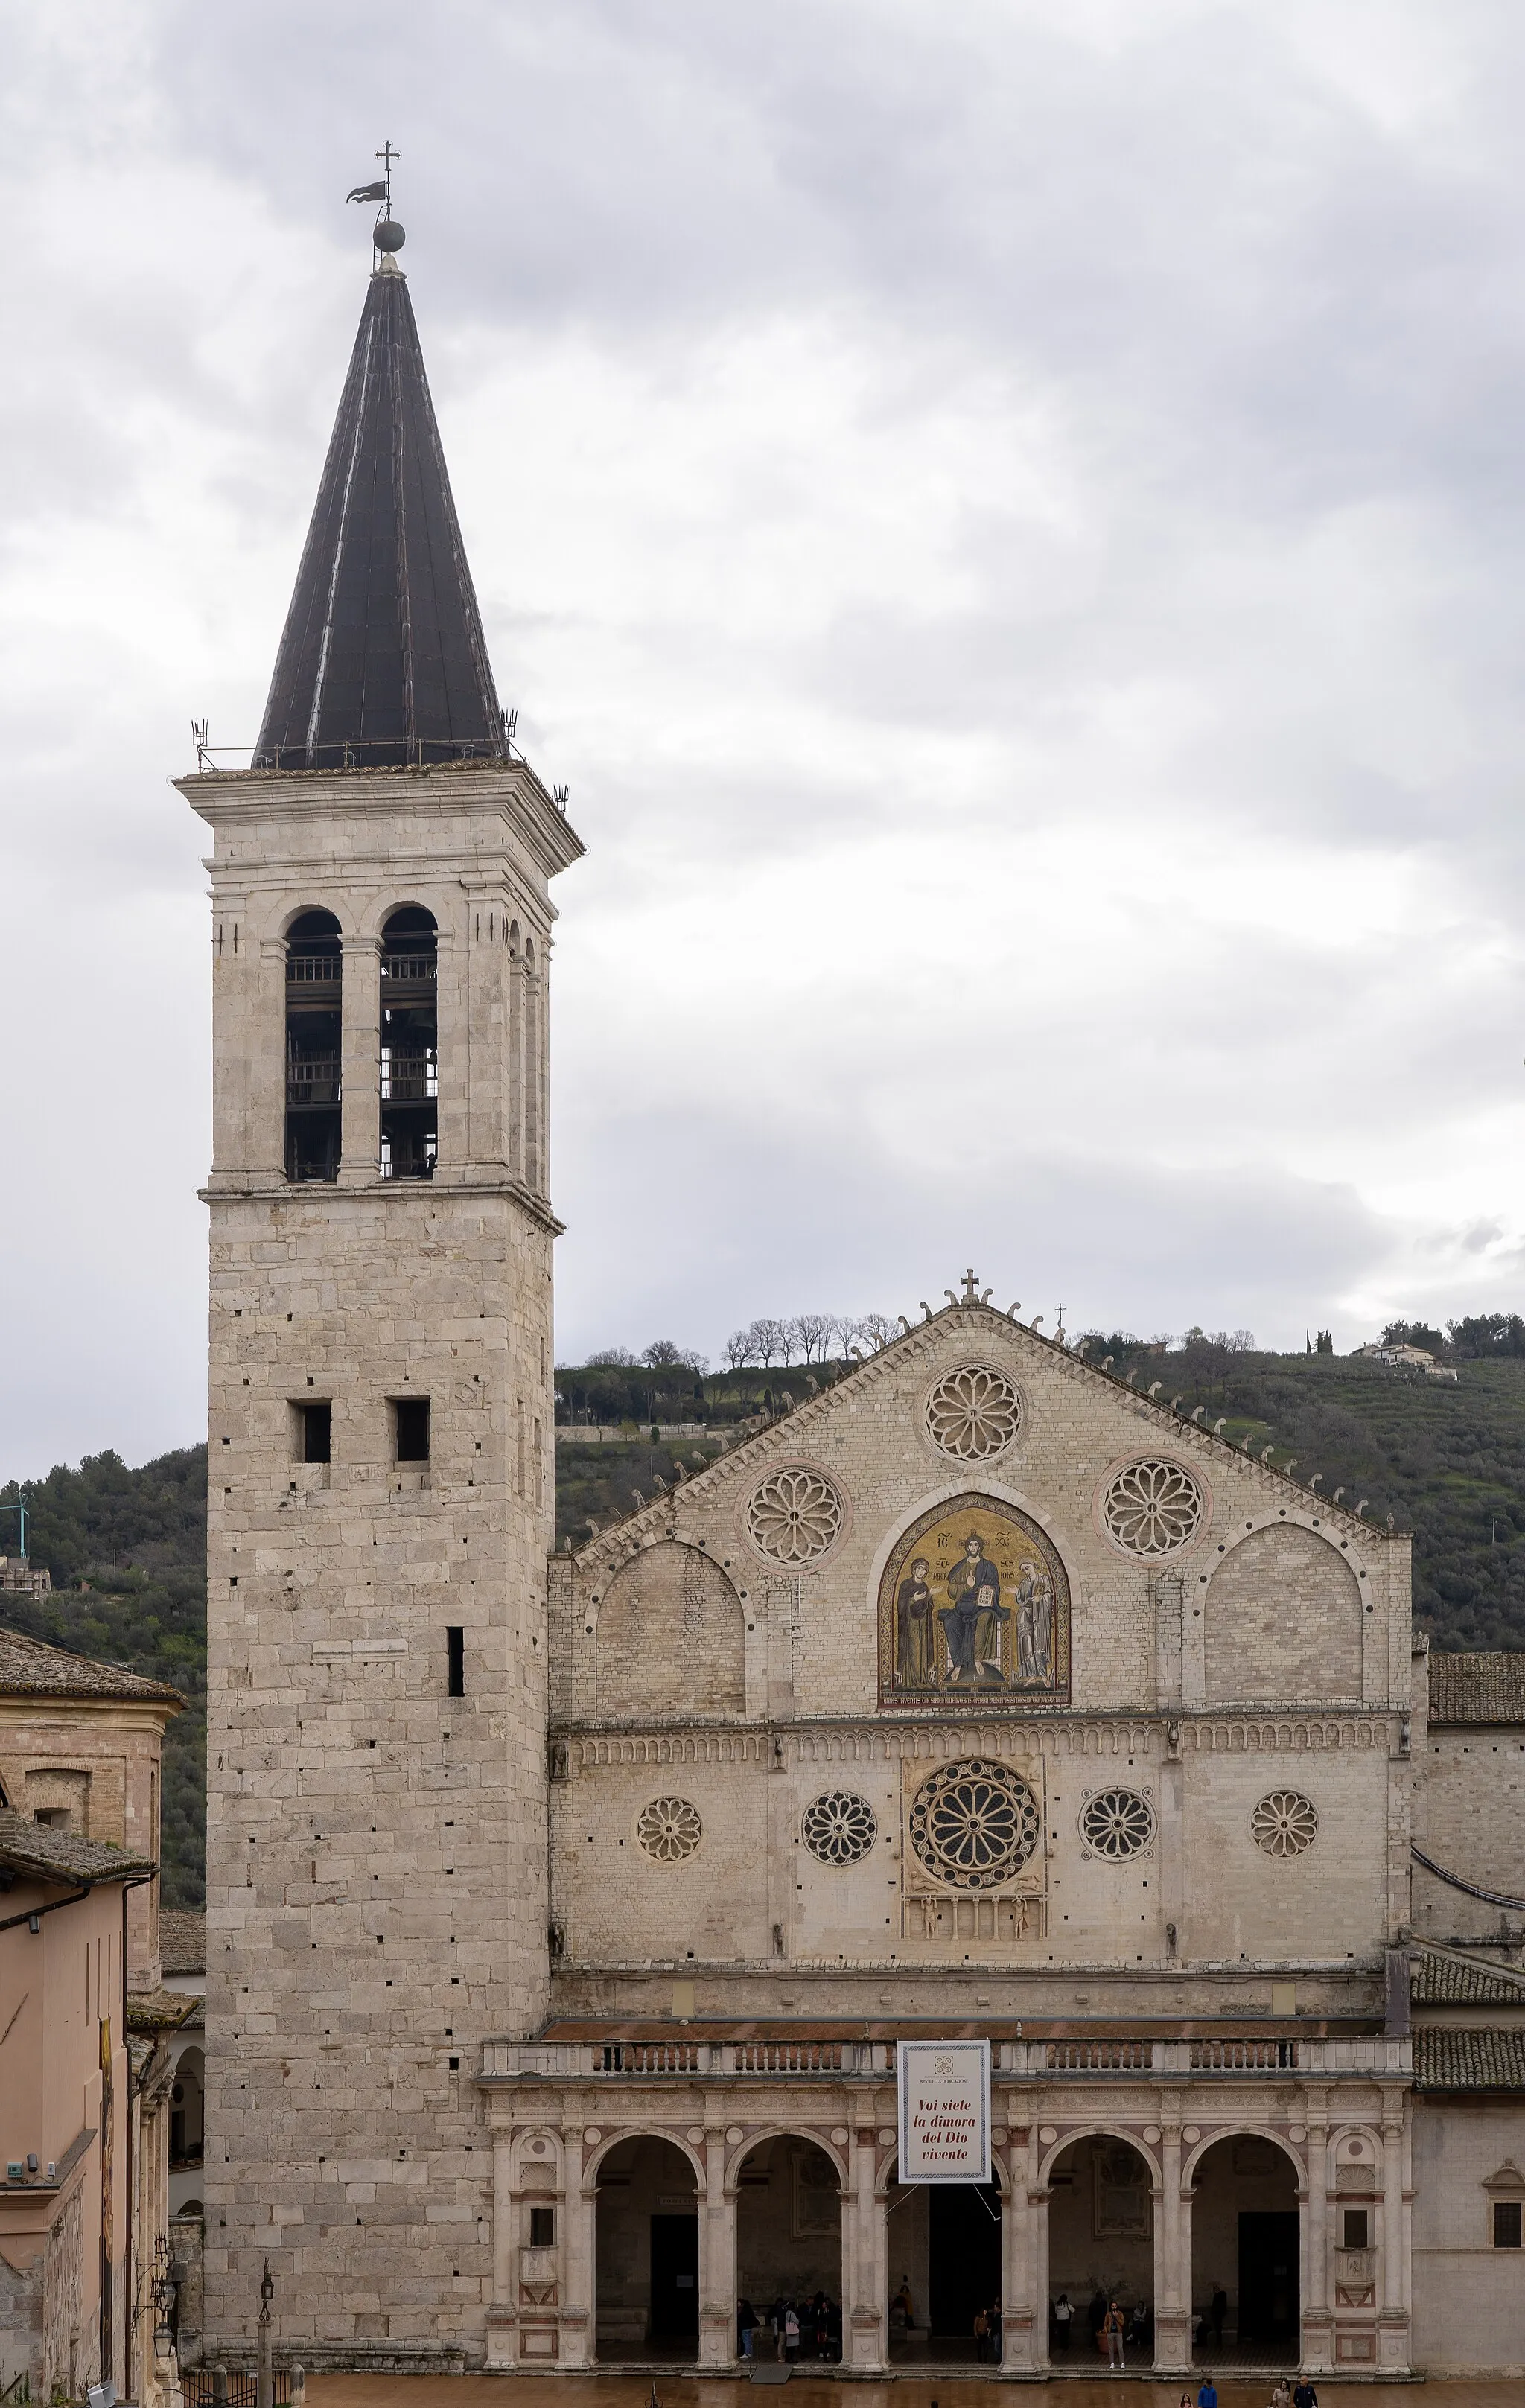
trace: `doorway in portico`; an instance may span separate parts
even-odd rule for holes
[[[1108,2364],[1102,2327],[1110,2304],[1115,2300],[1125,2318],[1124,2364],[1149,2367],[1154,2359],[1154,2260],[1152,2176],[1147,2159],[1124,2138],[1104,2132],[1083,2135],[1060,2152],[1049,2172],[1049,2349],[1055,2368],[1096,2374]],[[1053,2308],[1067,2300],[1072,2315],[1056,2318]]]
[[[747,2300],[760,2321],[754,2344],[761,2361],[783,2354],[783,2336],[774,2330],[773,2311],[794,2303],[800,2326],[799,2360],[841,2360],[842,2327],[842,2206],[839,2172],[829,2154],[807,2136],[785,2133],[758,2142],[737,2170],[737,2302]]]
[[[698,2196],[693,2165],[679,2147],[659,2136],[642,2134],[624,2139],[609,2151],[598,2167],[595,2231],[596,2258],[597,2358],[603,2362],[692,2360],[697,2358],[698,2324]]]
[[[974,2325],[981,2312],[999,2308],[1001,2299],[1001,2200],[999,2185],[937,2184],[902,2186],[892,2181],[886,2202],[887,2265],[890,2287],[889,2356],[895,2363],[975,2364],[981,2359]],[[987,2362],[999,2363],[1000,2344],[993,2335],[986,2344]]]
[[[1192,2235],[1192,2293],[1194,2356],[1198,2364],[1289,2366],[1297,2364],[1300,2336],[1300,2295],[1298,2173],[1292,2159],[1275,2141],[1257,2133],[1238,2133],[1216,2141],[1198,2160],[1193,2176]]]

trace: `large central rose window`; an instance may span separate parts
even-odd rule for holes
[[[943,1768],[922,1784],[912,1803],[909,1836],[914,1854],[927,1871],[947,1885],[967,1890],[994,1888],[1020,1870],[1033,1855],[1041,1832],[1037,1803],[1027,1784],[998,1763],[974,1757]]]

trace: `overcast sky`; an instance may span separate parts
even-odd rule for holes
[[[391,137],[411,289],[500,691],[543,778],[566,782],[589,857],[557,882],[553,1154],[561,1358],[667,1335],[709,1353],[755,1313],[914,1309],[971,1263],[1005,1305],[1145,1332],[1240,1325],[1282,1346],[1322,1323],[1345,1352],[1394,1314],[1525,1308],[1525,12],[1484,0],[259,0],[240,10],[177,0],[0,0],[7,365],[0,390],[5,1087],[0,1473],[114,1446],[133,1462],[202,1433],[209,1075],[204,830],[165,781],[187,767],[193,714],[225,746],[252,742],[368,269],[367,212],[343,202]]]

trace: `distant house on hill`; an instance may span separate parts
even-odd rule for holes
[[[1404,1343],[1376,1341],[1355,1350],[1355,1357],[1371,1360],[1388,1367],[1420,1371],[1429,1377],[1453,1383],[1458,1381],[1455,1369],[1437,1363],[1432,1353],[1428,1350]]]

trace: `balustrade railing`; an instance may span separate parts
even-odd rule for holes
[[[840,2072],[843,2066],[843,2049],[842,2043],[785,2042],[752,2042],[736,2044],[735,2066],[736,2072],[795,2073]]]
[[[286,1068],[286,1091],[288,1104],[337,1104],[341,1095],[341,1064],[338,1057],[310,1057],[290,1056]]]
[[[383,1100],[399,1101],[430,1099],[438,1096],[438,1055],[433,1050],[407,1053],[382,1049],[381,1065],[381,1094]]]
[[[1060,2081],[1071,2078],[1237,2079],[1247,2076],[1405,2076],[1411,2069],[1411,2042],[1379,2034],[1362,2037],[1213,2039],[996,2039],[992,2071],[998,2080]],[[488,2042],[483,2048],[482,2073],[489,2079],[676,2074],[709,2079],[826,2077],[890,2080],[896,2071],[894,2041],[695,2040],[544,2042]]]
[[[596,2070],[605,2072],[686,2073],[700,2071],[700,2052],[698,2043],[607,2042],[596,2049]]]
[[[1300,2066],[1300,2042],[1293,2039],[1204,2040],[1194,2040],[1190,2044],[1190,2070],[1194,2071],[1232,2072],[1294,2071]]]
[[[437,956],[432,953],[423,954],[383,953],[381,962],[381,976],[383,982],[396,983],[426,983],[435,982],[437,977]]]
[[[1145,2041],[1099,2040],[1056,2042],[1045,2043],[1044,2070],[1049,2071],[1086,2072],[1149,2071],[1153,2067],[1153,2042]]]
[[[341,958],[337,955],[308,953],[287,953],[286,972],[288,983],[338,985],[341,979]]]

